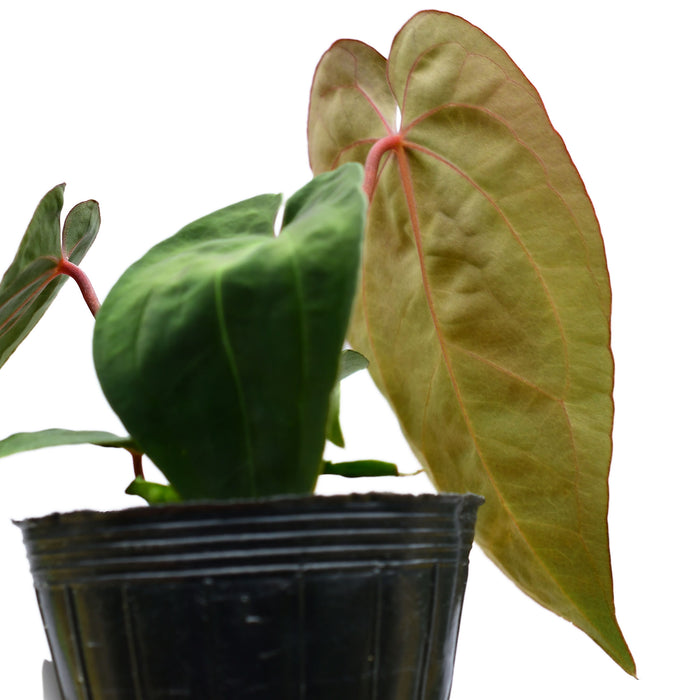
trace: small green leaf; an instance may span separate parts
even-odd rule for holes
[[[366,369],[369,364],[367,358],[355,350],[347,349],[342,352],[339,376],[339,380],[342,380],[361,370]]]
[[[332,392],[331,396],[327,426],[326,433],[326,438],[331,442],[339,447],[345,447],[345,443],[340,422],[340,395],[341,391],[340,382],[360,370],[365,369],[368,365],[367,359],[359,353],[351,349],[347,349],[342,352],[339,373],[339,378]]]
[[[48,429],[41,431],[16,433],[0,441],[0,458],[21,452],[50,447],[83,444],[89,444],[106,447],[121,448],[132,450],[139,449],[131,437],[120,437],[111,433],[102,431],[78,431],[62,429]]]
[[[65,219],[61,243],[62,257],[76,265],[82,260],[94,241],[100,226],[100,214],[97,202],[91,200],[77,204],[69,213]]]
[[[59,185],[46,194],[39,204],[21,242],[15,258],[0,282],[0,366],[2,366],[43,315],[67,278],[58,271],[61,259],[77,264],[81,261],[97,235],[100,222],[99,209],[96,202],[89,201],[78,204],[67,214],[62,239],[60,228],[60,216],[63,204],[64,185]]]
[[[341,389],[340,384],[338,381],[333,388],[330,398],[329,409],[326,431],[326,439],[341,448],[345,447],[345,443],[340,421],[340,397]]]
[[[136,477],[126,489],[125,493],[142,497],[150,505],[181,502],[182,499],[175,489],[170,485],[165,485],[147,481],[140,477]]]
[[[369,477],[400,476],[397,465],[392,463],[376,460],[360,460],[354,461],[335,463],[324,461],[324,474],[338,475],[349,478]]]
[[[340,356],[357,282],[366,210],[362,167],[355,164],[315,179],[288,200],[279,237],[271,236],[280,198],[269,194],[242,202],[198,220],[147,253],[122,276],[106,299],[97,316],[94,339],[94,362],[106,397],[128,430],[183,498],[222,498],[312,492],[320,469],[331,393],[338,376]]]

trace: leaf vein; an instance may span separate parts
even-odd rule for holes
[[[253,495],[257,494],[257,488],[255,468],[253,453],[252,438],[250,432],[250,422],[247,410],[238,364],[233,346],[226,326],[224,305],[222,289],[223,281],[223,269],[219,269],[214,280],[214,290],[217,322],[225,357],[234,383],[237,401],[243,424],[243,432],[245,443],[246,466],[251,487],[251,491]]]

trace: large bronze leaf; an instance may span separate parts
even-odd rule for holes
[[[561,138],[551,125],[538,93],[504,51],[478,28],[455,16],[431,11],[417,14],[395,37],[388,62],[369,46],[349,39],[335,43],[319,63],[312,90],[309,117],[309,146],[312,169],[318,174],[351,160],[367,162],[365,188],[371,196],[361,288],[349,337],[353,346],[369,358],[371,374],[395,411],[408,441],[441,491],[472,491],[486,496],[476,537],[483,550],[530,596],[583,629],[630,674],[635,665],[616,622],[607,532],[608,478],[611,450],[613,363],[610,347],[610,290],[603,245],[594,210]]]

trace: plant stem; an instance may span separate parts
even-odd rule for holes
[[[143,466],[142,462],[143,454],[138,452],[130,451],[132,457],[134,472],[136,478],[144,478]]]
[[[80,267],[63,258],[59,262],[57,268],[57,273],[61,274],[65,274],[73,279],[77,283],[85,301],[94,318],[100,307],[100,303],[93,287],[88,277]]]
[[[404,143],[403,133],[391,133],[375,142],[368,154],[365,164],[365,176],[363,188],[367,196],[371,201],[377,182],[379,165],[382,157],[387,151],[396,150]]]

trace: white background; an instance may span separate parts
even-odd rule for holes
[[[655,3],[610,0],[567,3],[538,0],[445,1],[440,8],[468,18],[500,42],[538,88],[588,187],[604,231],[613,288],[613,346],[617,365],[615,447],[611,476],[610,533],[619,620],[638,664],[639,681],[627,676],[585,635],[524,597],[477,549],[473,552],[452,698],[510,698],[533,693],[542,700],[590,698],[698,698],[698,576],[695,562],[699,479],[697,449],[697,217],[698,186],[696,25],[684,0]],[[354,0],[344,4],[302,0],[273,6],[264,2],[46,2],[23,0],[0,9],[0,267],[6,267],[39,199],[54,185],[67,181],[65,212],[78,201],[94,197],[101,203],[102,231],[83,264],[102,299],[123,269],[147,249],[193,219],[225,205],[265,191],[290,194],[309,178],[305,133],[307,98],[316,61],[334,40],[347,37],[366,41],[386,56],[395,33],[422,3]],[[20,535],[9,519],[83,507],[117,508],[137,503],[121,493],[130,477],[130,463],[120,452],[86,447],[54,449],[10,458],[0,464],[0,698],[39,700],[41,661],[47,654]],[[35,332],[0,371],[0,435],[51,427],[122,430],[99,392],[89,355],[92,319],[70,282]],[[407,472],[415,466],[385,405],[363,377],[346,382],[343,408],[350,455],[396,459]],[[430,487],[419,477],[383,484],[379,488],[419,491]],[[330,479],[321,488],[332,492],[348,486]]]

